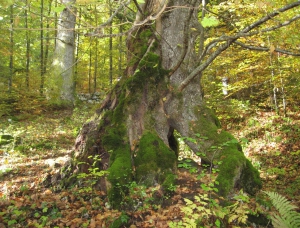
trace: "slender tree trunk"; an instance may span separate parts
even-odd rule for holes
[[[55,28],[54,37],[57,37],[57,33],[58,23],[57,24],[58,20],[58,15],[56,11],[54,14],[54,26]],[[55,0],[54,7],[56,8],[58,4],[57,0]],[[54,41],[54,45],[56,48],[56,43],[57,39],[55,39]]]
[[[49,1],[47,17],[46,31],[46,35],[45,39],[46,41],[44,56],[44,60],[43,67],[44,67],[43,71],[44,75],[47,71],[47,69],[49,54],[50,38],[49,27],[50,29],[50,19],[52,4],[52,0]]]
[[[94,52],[95,54],[94,65],[94,69],[93,86],[93,93],[95,93],[97,89],[97,81],[98,65],[98,39],[96,39],[95,42],[95,48]],[[97,26],[98,23],[98,17],[97,8],[96,6],[94,7],[95,13],[95,22]]]
[[[107,192],[111,203],[115,208],[119,206],[130,182],[134,180],[138,183],[148,186],[159,185],[165,192],[174,183],[177,166],[178,148],[178,143],[174,135],[175,129],[184,137],[196,139],[197,143],[185,141],[195,153],[200,152],[201,160],[212,165],[218,164],[220,171],[218,177],[220,195],[227,196],[236,187],[244,188],[245,191],[254,194],[261,185],[258,172],[245,157],[238,142],[228,133],[222,130],[218,120],[204,102],[200,82],[201,74],[197,74],[188,84],[181,85],[198,65],[198,54],[195,49],[197,38],[204,31],[197,19],[200,0],[177,0],[169,1],[170,10],[162,15],[156,15],[157,6],[164,7],[161,1],[147,0],[145,12],[156,18],[156,26],[146,23],[132,30],[127,39],[128,57],[127,68],[123,77],[109,94],[100,107],[94,119],[84,125],[75,143],[74,156],[65,167],[64,177],[60,183],[64,186],[76,181],[76,173],[87,172],[89,167],[96,155],[102,159],[97,165],[100,170],[108,169],[109,173],[106,177],[99,178],[98,187]],[[53,183],[62,177],[58,175],[53,177]],[[199,28],[198,32],[194,32],[194,28]],[[85,161],[79,164],[75,161]],[[146,14],[144,18],[151,18]]]
[[[79,55],[80,39],[80,33],[77,33],[76,38],[76,43],[75,56],[74,77],[74,91],[76,91],[77,82],[78,76],[78,67]],[[79,18],[78,29],[80,29],[81,25],[81,15],[82,11],[80,7],[79,9],[78,18]]]
[[[94,94],[97,90],[97,81],[98,65],[98,39],[96,39],[95,42],[95,53],[94,66],[94,70],[93,85],[93,92]]]
[[[41,76],[40,89],[40,95],[43,95],[44,91],[45,72],[44,71],[44,0],[41,0],[40,15],[40,50],[40,72]]]
[[[119,41],[119,53],[118,66],[119,78],[120,76],[121,74],[122,76],[122,66],[123,50],[123,38],[124,37],[120,36]],[[122,33],[123,31],[123,26],[120,26],[119,31],[119,33]]]
[[[112,88],[113,74],[113,40],[111,36],[109,39],[109,73],[110,85]],[[113,31],[112,30],[112,26],[110,26],[109,31],[109,32],[111,35]],[[112,11],[111,6],[110,4],[110,16],[112,15]]]
[[[60,14],[58,22],[56,44],[52,66],[52,70],[49,76],[48,81],[48,86],[47,90],[49,98],[53,101],[59,102],[63,102],[69,104],[73,104],[74,100],[74,75],[75,41],[75,31],[76,13],[76,9],[74,6],[75,0],[63,0],[62,3],[65,7],[63,11]]]
[[[287,112],[286,107],[286,102],[285,93],[283,79],[282,77],[280,78],[281,86],[282,101],[284,116],[285,118],[286,116],[286,110]],[[281,72],[280,73],[281,75]]]
[[[89,57],[89,63],[88,78],[88,91],[89,95],[91,93],[91,89],[92,85],[91,86],[92,80],[92,46],[91,48],[92,44],[92,40],[90,37],[90,42]]]
[[[10,27],[11,25],[10,32],[10,55],[9,70],[8,87],[8,92],[11,93],[12,89],[12,83],[14,72],[14,30],[13,32],[14,26],[14,13],[13,9],[14,5],[11,5],[10,8]]]
[[[25,20],[26,38],[26,67],[25,84],[27,89],[29,89],[29,77],[30,59],[30,39],[28,23],[28,9],[30,12],[30,4],[28,4],[28,0],[26,0],[25,16]]]

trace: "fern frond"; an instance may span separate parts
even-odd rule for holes
[[[271,199],[272,203],[276,209],[279,213],[279,215],[275,215],[271,216],[272,222],[274,227],[277,228],[299,228],[300,226],[300,214],[295,211],[294,209],[298,208],[297,207],[293,205],[283,196],[282,196],[275,192],[271,192],[265,191],[265,192],[269,197]]]

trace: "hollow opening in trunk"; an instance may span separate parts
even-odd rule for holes
[[[182,137],[178,131],[171,127],[169,131],[168,138],[169,146],[176,154],[179,163],[184,160],[187,159],[191,160],[191,161],[196,163],[199,165],[201,165],[201,158],[191,150],[189,146],[185,143],[185,140],[197,140],[193,138]]]

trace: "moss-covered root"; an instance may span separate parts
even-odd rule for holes
[[[208,107],[203,106],[201,107],[195,108],[195,113],[198,118],[198,123],[191,123],[193,132],[196,132],[208,138],[208,142],[203,144],[202,150],[205,152],[206,156],[201,159],[205,162],[220,161],[219,172],[217,179],[219,183],[219,194],[226,197],[235,187],[242,188],[249,194],[255,194],[256,191],[261,188],[261,183],[258,171],[253,167],[251,163],[244,155],[241,147],[237,140],[229,133],[225,131],[219,131],[220,124],[217,118]],[[212,147],[220,147],[223,149],[217,151]]]
[[[242,172],[240,180],[241,185],[247,193],[251,194],[252,195],[256,194],[258,190],[260,190],[262,187],[261,178],[260,180],[260,175],[257,169],[254,168],[251,162],[247,159],[246,158],[246,163],[245,167]]]
[[[128,183],[132,182],[132,168],[130,150],[128,145],[128,148],[118,149],[112,153],[116,153],[116,156],[109,169],[108,181],[111,183],[111,187],[109,190],[108,195],[110,203],[113,208],[119,208],[120,205],[124,197],[127,193],[127,189]]]
[[[238,150],[236,145],[232,145],[232,146],[225,148],[222,154],[221,159],[222,162],[219,168],[219,173],[217,179],[219,183],[218,190],[219,188],[219,194],[223,196],[228,196],[235,187],[244,189],[244,191],[252,195],[256,193],[261,187],[261,181],[259,176],[259,172],[254,168],[249,160]]]
[[[168,147],[155,133],[146,132],[141,138],[134,162],[136,169],[136,180],[138,183],[142,183],[148,186],[152,186],[158,183],[163,185],[164,188],[168,188],[167,184],[168,185],[174,184],[175,179],[173,178],[173,174],[176,168],[177,158],[175,152]]]

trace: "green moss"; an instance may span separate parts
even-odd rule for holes
[[[128,182],[132,180],[131,176],[132,172],[130,155],[130,151],[128,147],[123,150],[119,149],[119,150],[115,152],[116,156],[109,169],[109,171],[108,180],[113,184],[117,184],[124,185],[128,183]]]
[[[171,173],[170,173],[168,174],[167,174],[165,179],[162,184],[163,190],[167,193],[169,193],[173,191],[174,189],[171,187],[175,186],[176,177],[177,176]]]
[[[258,190],[262,188],[262,185],[260,177],[258,170],[254,168],[251,162],[247,159],[246,162],[246,166],[242,173],[241,178],[241,184],[245,190],[247,192],[252,195],[254,195]]]
[[[118,99],[118,104],[116,108],[114,110],[112,118],[112,122],[116,125],[122,123],[124,120],[124,111],[125,97],[125,93],[123,90],[122,92]]]
[[[112,157],[114,157],[114,158],[109,169],[108,179],[112,186],[108,193],[108,195],[111,205],[115,208],[119,207],[123,199],[123,198],[127,193],[128,189],[128,185],[132,180],[132,166],[131,161],[130,150],[129,145],[128,145],[113,151]]]
[[[202,146],[202,150],[206,153],[207,157],[202,160],[206,161],[210,163],[212,159],[216,162],[221,161],[223,162],[219,165],[219,173],[217,179],[219,182],[219,194],[226,197],[231,192],[234,187],[244,188],[247,193],[254,194],[261,186],[261,184],[258,171],[253,167],[251,163],[244,155],[240,145],[231,134],[225,131],[219,131],[220,123],[217,118],[212,112],[212,111],[205,107],[196,107],[195,112],[199,121],[198,123],[189,123],[194,132],[198,133],[202,136],[205,136],[209,140],[204,140]],[[240,186],[235,186],[236,182]],[[220,149],[216,149],[214,148],[222,148]],[[236,179],[239,179],[238,183]]]
[[[157,182],[163,183],[165,180],[168,174],[174,170],[176,163],[177,158],[174,152],[155,134],[148,132],[142,136],[134,163],[136,167],[136,181],[143,183],[148,186],[150,186]]]
[[[139,36],[141,40],[145,40],[148,41],[148,40],[153,34],[152,30],[148,29],[146,29],[142,31]]]
[[[118,228],[122,227],[123,223],[120,217],[118,219],[114,220],[114,221],[110,226],[109,228]]]
[[[147,90],[148,108],[150,109],[156,106],[158,101],[160,98],[160,94],[167,90],[167,84],[165,81],[165,77],[169,72],[161,68],[160,60],[159,56],[152,52],[148,52],[146,56],[140,62],[137,70],[132,77],[128,78],[124,85],[125,90],[130,91],[130,96],[126,97],[125,104],[139,104],[142,99],[143,94],[142,90]]]
[[[124,117],[124,107],[125,101],[124,96],[125,98],[124,91],[120,96],[117,107],[112,112],[111,110],[107,111],[103,119],[107,119],[106,120],[111,122],[111,124],[106,127],[105,130],[105,134],[101,137],[102,141],[102,143],[107,151],[111,150],[115,150],[127,143],[126,136],[126,127]]]
[[[102,143],[106,151],[111,151],[109,173],[107,179],[111,183],[111,187],[108,192],[108,196],[111,204],[114,208],[118,208],[123,199],[127,192],[127,188],[128,184],[132,181],[132,172],[131,153],[129,144],[126,133],[127,134],[125,121],[124,117],[125,91],[124,89],[120,94],[116,108],[112,111],[107,111],[103,119],[107,122],[111,123],[104,128],[104,133],[101,137]]]
[[[240,171],[240,167],[243,168],[245,163],[246,159],[243,154],[239,151],[237,149],[236,145],[233,145],[228,147],[224,148],[221,156],[220,159],[222,163],[219,167],[219,173],[217,179],[219,183],[218,187],[219,191],[219,194],[223,196],[227,196],[234,187],[235,182],[234,177],[236,177]]]
[[[149,28],[143,27],[143,29],[139,29],[137,33],[138,34],[135,34],[134,42],[131,42],[130,46],[131,44],[130,50],[132,54],[132,58],[129,63],[129,66],[133,66],[138,62],[139,62],[144,55],[147,51],[148,49],[148,45],[147,45],[149,40],[153,35],[153,30]]]
[[[206,136],[210,139],[212,139],[220,141],[221,142],[223,142],[223,140],[224,139],[217,140],[219,139],[219,137],[216,137],[217,131],[221,127],[220,123],[218,119],[211,110],[203,105],[204,106],[198,107],[196,107],[194,111],[198,118],[198,122],[199,121],[196,125],[196,127],[192,127],[197,131],[194,132],[203,132],[202,134]],[[229,137],[230,139],[234,138],[232,136],[228,136],[231,134],[227,134],[226,137]],[[225,137],[225,135],[222,135],[222,137]],[[192,122],[191,125],[193,124]]]
[[[225,147],[220,155],[219,159],[222,163],[219,168],[219,172],[217,180],[221,184],[218,186],[219,194],[223,196],[227,196],[234,187],[242,188],[248,193],[254,195],[261,187],[261,182],[260,178],[259,173],[253,166],[249,160],[238,150],[238,143],[233,143],[230,145]],[[235,186],[235,177],[240,178],[237,186]]]
[[[102,142],[104,146],[104,148],[108,151],[117,149],[122,145],[124,145],[124,141],[123,137],[124,135],[124,131],[123,129],[119,129],[116,127],[106,128],[106,135],[105,133],[102,137]]]

